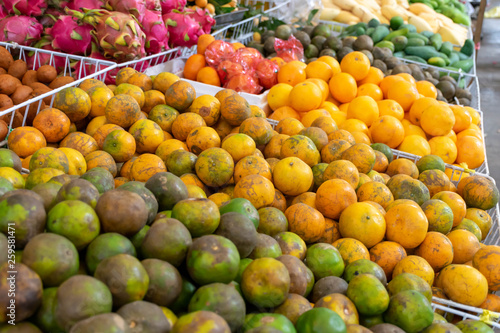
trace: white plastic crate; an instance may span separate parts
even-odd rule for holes
[[[476,308],[451,301],[435,297],[433,297],[432,308],[433,306],[434,311],[439,310],[443,311],[446,313],[451,314],[457,316],[463,320],[470,319],[474,320],[481,321],[493,327],[495,332],[500,332],[500,313],[493,312],[484,310],[480,308]]]
[[[75,81],[14,106],[6,110],[0,112],[0,116],[10,115],[9,132],[12,128],[15,117],[13,116],[17,110],[24,113],[24,117],[21,126],[25,126],[29,109],[32,113],[35,107],[37,115],[44,105],[43,99],[50,98],[50,103],[45,103],[47,107],[52,107],[55,95],[64,88],[78,85],[86,79],[93,78],[104,81],[108,71],[112,70],[116,67],[116,63],[110,61],[95,59],[72,55],[13,44],[0,42],[0,46],[4,47],[12,53],[15,59],[27,60],[30,56],[32,65],[28,68],[33,69],[37,68],[48,59],[48,64],[62,67],[59,74],[73,76]],[[6,144],[6,140],[0,142],[0,147]],[[74,62],[78,68],[71,68]]]

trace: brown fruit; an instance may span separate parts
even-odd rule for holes
[[[34,70],[28,70],[24,75],[22,79],[22,84],[25,85],[29,85],[35,82],[38,82],[37,76],[37,72]]]
[[[5,121],[1,120],[0,121],[0,141],[2,141],[6,138],[8,131],[8,125]]]
[[[1,46],[0,47],[0,67],[6,70],[8,70],[11,65],[14,61],[12,56],[9,51],[5,48]]]
[[[2,74],[4,75],[0,75],[0,94],[3,94],[10,95],[14,92],[17,87],[21,85],[21,84],[20,80],[8,74]]]
[[[4,108],[5,107],[9,108],[14,105],[12,99],[8,96],[4,94],[0,94],[0,108]]]
[[[17,105],[29,99],[32,93],[34,92],[32,88],[28,86],[22,85],[20,87],[19,85],[11,96],[12,102],[16,105]]]
[[[53,66],[49,65],[44,65],[37,69],[37,77],[38,81],[45,83],[50,83],[54,80],[55,80],[57,76],[57,72],[55,68]]]
[[[8,74],[9,74],[15,77],[20,80],[21,80],[27,71],[28,70],[26,62],[23,60],[19,59],[19,60],[14,61],[8,69]]]
[[[49,88],[54,89],[56,89],[70,83],[75,81],[73,77],[69,76],[60,76],[62,77],[58,77],[49,84]]]

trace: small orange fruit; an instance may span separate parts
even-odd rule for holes
[[[431,154],[430,146],[426,139],[418,135],[408,135],[404,139],[397,149],[414,155],[423,156]]]
[[[307,78],[317,78],[322,80],[326,82],[328,82],[333,75],[333,71],[329,64],[326,64],[328,63],[322,61],[316,60],[317,61],[313,61],[308,64],[305,70]]]
[[[341,70],[340,65],[336,59],[336,58],[329,56],[322,56],[318,58],[318,61],[324,62],[328,64],[332,70],[333,74],[334,75],[340,72],[341,72]]]
[[[334,75],[330,80],[329,85],[331,95],[338,101],[342,103],[348,103],[356,97],[357,93],[357,84],[355,78],[351,75],[347,73],[338,73]]]
[[[293,86],[289,84],[283,83],[279,83],[271,88],[267,96],[267,100],[270,108],[274,111],[280,108],[285,106],[289,106],[289,95],[293,88]]]
[[[293,109],[299,112],[307,112],[318,108],[322,104],[323,100],[323,95],[320,88],[315,84],[311,82],[303,82],[294,86],[290,93],[289,97],[290,105]]]
[[[305,64],[298,61],[291,61],[280,68],[278,75],[278,83],[285,83],[294,86],[299,83],[305,81],[307,77],[305,69]]]
[[[416,82],[416,86],[417,90],[421,95],[435,99],[436,99],[437,95],[437,90],[435,86],[430,82],[425,80],[421,80],[421,81]]]
[[[186,62],[183,73],[185,78],[191,80],[196,80],[198,72],[203,68],[207,65],[206,64],[205,57],[201,54],[194,54],[189,57]]]
[[[435,136],[443,136],[447,134],[452,130],[455,123],[455,117],[453,112],[450,107],[443,105],[431,105],[423,111],[421,117],[420,124],[422,128],[428,135]]]
[[[220,79],[217,72],[214,68],[210,67],[202,67],[197,73],[196,77],[196,81],[206,84],[215,86],[220,87],[221,85]]]
[[[419,95],[417,90],[413,84],[403,80],[399,81],[395,81],[388,89],[387,94],[387,98],[394,100],[399,103],[405,112],[409,111],[412,105],[417,99]]]
[[[368,96],[372,97],[375,101],[382,101],[383,99],[383,95],[382,91],[379,86],[373,83],[366,83],[364,84],[363,84],[358,87],[357,96]]]
[[[360,96],[353,99],[349,104],[347,112],[347,119],[358,119],[362,121],[369,127],[379,116],[379,111],[377,103],[372,97],[368,96]]]
[[[427,97],[423,97],[416,100],[413,104],[409,111],[409,120],[410,120],[412,124],[421,126],[420,125],[421,117],[424,110],[433,105],[438,105],[438,103],[435,99]]]
[[[359,81],[358,80],[358,85],[362,85],[368,83],[372,83],[378,85],[380,85],[380,83],[383,79],[384,78],[384,74],[379,68],[371,66],[369,70],[368,75],[363,79]]]
[[[381,143],[385,144],[391,148],[396,148],[403,142],[405,133],[404,128],[400,121],[394,117],[389,115],[379,117],[380,118],[374,121],[370,128],[370,132],[373,142]]]
[[[353,77],[357,82],[363,79],[368,75],[370,68],[370,61],[364,53],[357,51],[347,54],[342,60],[340,65],[342,72],[348,73],[353,76]]]

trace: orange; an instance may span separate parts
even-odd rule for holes
[[[368,127],[379,117],[379,113],[378,106],[376,102],[372,97],[368,96],[360,96],[353,99],[349,104],[347,112],[347,119],[358,119],[364,122]]]
[[[357,96],[369,96],[373,98],[376,102],[383,100],[383,94],[379,86],[373,83],[366,83],[364,84],[359,86],[357,92]]]
[[[315,84],[311,82],[303,82],[294,86],[290,93],[289,98],[290,106],[298,112],[307,112],[318,108],[322,104],[323,100],[323,95],[320,88]]]
[[[381,173],[386,171],[389,163],[387,158],[385,154],[377,150],[374,150],[376,156],[376,160],[373,170],[378,172]]]
[[[430,82],[425,80],[421,80],[421,81],[416,82],[416,86],[417,90],[421,95],[435,99],[436,99],[437,95],[437,90],[435,86]]]
[[[235,163],[236,163],[244,157],[251,155],[255,152],[256,148],[255,141],[249,136],[242,133],[238,133],[225,138],[222,142],[222,148],[228,152],[232,157]]]
[[[330,163],[341,158],[342,153],[350,147],[354,143],[354,137],[351,135],[353,142],[352,144],[346,140],[340,139],[333,139],[321,149],[321,158],[323,163]]]
[[[170,139],[162,142],[157,148],[155,152],[156,155],[160,157],[163,161],[166,161],[166,159],[170,153],[174,151],[174,150],[181,149],[188,151],[188,149],[185,143],[179,140],[175,139]]]
[[[466,106],[465,108],[469,113],[471,117],[471,120],[472,124],[479,125],[480,125],[481,121],[481,117],[480,113],[476,110],[470,107]]]
[[[340,65],[342,72],[348,73],[353,76],[353,77],[357,82],[363,79],[368,75],[370,68],[370,61],[368,57],[364,53],[357,51],[348,54],[342,59]]]
[[[198,72],[196,77],[196,81],[206,84],[220,87],[221,85],[220,79],[217,72],[214,68],[210,67],[202,67]]]
[[[424,258],[414,255],[409,255],[401,260],[395,267],[393,271],[392,278],[403,273],[408,273],[416,275],[420,277],[426,281],[431,288],[433,285],[435,274],[433,269],[430,265]]]
[[[455,123],[453,127],[453,131],[457,133],[458,133],[468,128],[469,128],[472,123],[472,118],[470,115],[469,111],[464,107],[457,105],[451,105],[450,107],[454,114],[455,118]]]
[[[405,112],[409,111],[413,103],[417,100],[418,96],[418,92],[413,84],[404,80],[400,80],[402,81],[397,81],[391,84],[388,89],[387,94],[387,98],[394,100],[399,103]]]
[[[479,131],[475,129],[466,129],[455,135],[455,143],[460,138],[466,136],[472,136],[482,141],[483,140],[481,131]]]
[[[352,162],[345,160],[338,160],[330,162],[326,168],[323,173],[323,181],[334,179],[342,179],[349,183],[353,188],[356,188],[359,182],[359,172],[356,167]]]
[[[333,118],[329,116],[321,116],[317,118],[316,118],[311,125],[311,127],[316,127],[320,128],[328,135],[333,132],[339,129]]]
[[[303,161],[311,167],[316,164],[320,162],[321,157],[319,152],[316,147],[313,141],[309,138],[305,136],[301,135],[295,135],[288,138],[283,142],[281,147],[280,156],[282,159],[288,157],[297,157]]]
[[[252,116],[257,117],[261,117],[266,118],[266,116],[267,116],[265,111],[259,107],[255,105],[250,105],[250,109],[251,109]]]
[[[405,132],[405,137],[412,135],[416,135],[420,136],[425,139],[427,139],[427,135],[425,133],[419,126],[411,124],[410,120],[404,119],[401,122],[404,128]]]
[[[286,63],[282,58],[278,57],[274,57],[270,59],[270,60],[279,66],[280,68],[284,66]]]
[[[333,74],[334,75],[340,72],[341,72],[340,64],[338,62],[334,57],[328,56],[322,56],[318,58],[318,61],[324,62],[328,64],[332,70]]]
[[[345,103],[338,106],[339,107],[339,111],[344,112],[342,113],[347,113],[347,108],[348,110],[349,103]]]
[[[356,194],[353,188],[345,180],[339,179],[332,179],[324,182],[318,189],[316,193],[316,208],[326,217],[335,220],[339,218],[344,209],[355,203],[357,200]]]
[[[291,117],[300,120],[301,118],[300,114],[292,108],[288,106],[282,106],[274,111],[274,112],[270,114],[268,118],[274,120],[279,121],[285,118]]]
[[[368,83],[372,83],[378,85],[380,85],[380,83],[383,79],[384,78],[384,74],[379,68],[371,66],[369,70],[367,76],[363,79],[359,81],[358,80],[358,85],[362,85]]]
[[[285,210],[285,215],[288,221],[290,232],[297,234],[299,237],[307,243],[313,243],[319,240],[324,234],[326,225],[324,216],[317,210],[303,203],[299,203],[290,206]]]
[[[434,99],[428,97],[424,97],[416,100],[413,104],[409,111],[409,120],[410,120],[412,124],[421,126],[420,125],[421,117],[424,110],[433,105],[438,105],[438,102]]]
[[[245,48],[245,45],[241,43],[237,42],[233,43],[232,42],[233,49],[236,50],[243,48]]]
[[[320,117],[327,116],[325,117],[330,117],[330,115],[327,110],[321,109],[317,109],[309,112],[304,115],[301,119],[302,124],[306,127],[310,127],[315,120]]]
[[[71,122],[68,116],[63,112],[57,109],[53,108],[47,108],[39,112],[35,117],[33,121],[33,127],[39,130],[44,136],[47,142],[52,143],[59,142],[69,133],[70,127]]]
[[[431,154],[430,146],[426,139],[418,135],[410,135],[405,137],[401,144],[399,145],[397,149],[414,155],[423,156]]]
[[[370,132],[367,125],[361,120],[357,119],[348,119],[342,123],[339,127],[339,129],[345,130],[351,133],[358,131],[370,135]]]
[[[228,194],[224,193],[214,193],[208,197],[208,199],[214,202],[219,208],[223,205],[227,203],[231,200],[231,198]]]
[[[453,227],[457,226],[462,221],[466,214],[466,204],[462,197],[456,193],[449,191],[443,191],[434,195],[431,199],[436,199],[444,201],[451,209],[453,212]]]
[[[104,124],[96,130],[93,136],[99,147],[99,149],[102,149],[103,143],[105,139],[108,134],[115,130],[123,130],[123,128],[117,125],[111,124]]]
[[[172,133],[175,138],[182,141],[185,141],[189,134],[193,129],[201,127],[206,125],[206,123],[202,116],[196,113],[191,112],[187,112],[178,115],[172,124]]]
[[[428,141],[431,149],[431,154],[436,155],[442,158],[445,163],[449,164],[453,164],[457,157],[457,148],[455,144],[452,139],[446,136],[437,136]]]
[[[391,100],[382,100],[377,102],[377,103],[379,110],[379,116],[383,116],[387,115],[392,116],[401,121],[404,117],[404,111],[400,105],[395,101]]]
[[[291,90],[292,92],[293,87],[292,85],[283,83],[279,83],[271,88],[268,94],[267,99],[270,108],[274,111],[280,108],[285,106],[289,106],[289,97]]]
[[[368,250],[364,244],[358,240],[353,238],[342,238],[335,241],[332,245],[336,247],[339,251],[343,259],[346,266],[355,261],[361,259],[365,259],[370,260],[370,255]]]
[[[235,166],[233,178],[235,183],[236,183],[244,177],[251,174],[259,174],[272,181],[272,175],[270,166],[264,158],[257,156],[246,156],[239,161]]]
[[[325,62],[316,60],[317,61],[313,61],[308,64],[305,70],[307,78],[317,78],[323,80],[323,81],[328,82],[333,75],[333,71],[329,64]]]
[[[405,81],[406,81],[414,85],[416,85],[416,81],[412,75],[408,73],[399,73],[395,75],[402,77]]]
[[[303,203],[313,208],[315,208],[315,205],[316,193],[312,192],[305,192],[295,197],[294,198],[291,203],[291,205],[299,203]]]
[[[330,114],[332,118],[336,123],[339,126],[345,122],[347,115],[346,117],[346,113],[339,111],[329,111]]]
[[[453,262],[455,264],[463,264],[468,261],[472,260],[477,251],[481,248],[479,241],[475,235],[467,230],[461,229],[457,229],[451,231],[447,236],[451,242],[453,246],[454,253]]]
[[[114,130],[107,135],[104,141],[103,146],[103,150],[111,155],[116,162],[125,162],[132,158],[136,151],[136,142],[134,138],[131,134],[124,130]]]
[[[343,152],[341,156],[342,159],[350,161],[355,165],[360,173],[364,173],[366,174],[371,171],[375,163],[376,157],[373,149],[369,145],[362,143],[356,143]]]
[[[432,105],[425,109],[422,114],[420,124],[422,128],[428,135],[437,136],[443,136],[447,134],[452,130],[455,123],[455,117],[453,112],[450,107],[443,105]]]
[[[182,181],[186,186],[190,185],[194,185],[199,187],[203,189],[203,190],[207,196],[207,197],[211,195],[211,193],[207,186],[204,184],[196,174],[188,173],[187,174],[183,174],[180,178]]]
[[[164,163],[161,158],[153,154],[146,153],[139,156],[135,160],[132,164],[130,171],[130,180],[136,181],[145,182],[150,178],[157,173],[162,172],[166,172],[167,170]]]
[[[214,129],[210,127],[202,126],[191,131],[186,139],[186,144],[189,150],[194,154],[198,155],[205,150],[211,148],[216,147],[220,147],[221,143],[221,140],[218,134]]]
[[[85,156],[85,160],[87,165],[88,170],[92,169],[96,167],[100,167],[105,169],[109,171],[115,178],[117,174],[117,167],[115,162],[113,158],[110,154],[106,152],[101,150],[97,150]]]
[[[305,81],[307,77],[306,74],[305,67],[306,65],[298,61],[291,61],[280,68],[278,75],[278,83],[285,83],[294,86],[299,83]]]
[[[88,123],[88,124],[85,130],[85,133],[91,136],[93,136],[97,130],[99,128],[103,125],[106,124],[107,121],[105,116],[98,116],[94,118]]]
[[[47,146],[46,140],[43,134],[37,129],[33,127],[28,126],[24,126],[15,128],[8,136],[8,147],[21,158],[25,158],[35,153],[39,149]],[[84,136],[86,135],[82,133]]]
[[[451,139],[455,144],[457,140],[457,136],[456,133],[452,130],[447,134],[444,136],[447,137]]]
[[[332,115],[332,113],[336,112],[340,111],[339,110],[338,106],[333,103],[328,101],[324,101],[322,105],[320,107],[326,110]],[[329,91],[328,92],[329,94]]]
[[[205,185],[212,187],[218,187],[228,184],[232,177],[234,172],[234,162],[230,154],[226,151],[217,147],[213,147],[205,150],[198,155],[195,165],[196,174]]]
[[[310,78],[305,81],[306,82],[311,82],[313,83],[321,90],[322,94],[322,105],[323,105],[329,96],[330,94],[329,86],[327,82],[323,81],[322,79],[314,78]],[[333,105],[335,105],[333,103],[329,102],[327,102]]]
[[[196,80],[198,72],[207,65],[206,64],[206,63],[204,55],[200,54],[194,54],[189,57],[186,61],[186,63],[183,72],[185,78],[191,80]]]
[[[496,291],[500,290],[500,247],[493,245],[490,245],[483,247],[474,255],[473,260],[473,266],[483,274],[486,278],[488,282],[489,289],[495,292]]]
[[[137,153],[155,153],[156,150],[161,143],[164,142],[164,135],[162,129],[156,123],[152,121],[147,119],[143,119],[136,122],[130,127],[129,132],[136,139]]]
[[[239,133],[243,133],[249,135],[255,142],[257,146],[267,144],[271,139],[273,135],[273,129],[270,124],[266,119],[259,117],[252,117],[243,121],[239,128]]]
[[[380,266],[384,271],[388,279],[392,277],[393,271],[398,262],[407,256],[405,249],[399,244],[395,242],[388,241],[384,241],[377,244],[369,250],[370,254],[370,260],[374,262]]]
[[[378,182],[373,181],[371,182],[367,182],[362,185],[357,189],[357,193],[358,201],[361,202],[366,201],[370,201],[375,202],[379,204],[385,209],[388,205],[394,201],[394,197],[389,189],[385,184]]]
[[[356,143],[364,143],[368,145],[372,144],[371,143],[371,140],[369,136],[363,132],[355,131],[356,132],[352,132],[352,134],[354,138]]]
[[[280,158],[281,154],[281,148],[284,141],[289,138],[289,136],[284,134],[277,134],[279,135],[274,135],[266,146],[264,150],[264,154],[266,158]]]
[[[415,254],[425,259],[434,270],[436,273],[446,266],[452,263],[454,254],[453,250],[453,246],[450,240],[443,234],[439,232],[428,232],[424,240],[415,251]]]
[[[484,143],[480,140],[475,137],[471,136],[464,136],[456,140],[458,141],[456,144],[458,152],[456,161],[458,164],[465,163],[467,164],[468,168],[474,169],[480,167],[483,163],[485,159]]]
[[[274,202],[275,196],[275,189],[273,183],[268,179],[260,175],[256,174],[252,174],[242,178],[235,186],[234,191],[234,198],[244,198],[250,201],[257,210],[263,207],[270,206]]]
[[[492,224],[492,219],[490,215],[485,211],[480,209],[474,208],[468,208],[466,212],[466,218],[471,220],[475,222],[479,227],[481,229],[482,239],[483,240],[486,238],[491,228]]]
[[[374,121],[370,128],[370,132],[373,142],[379,143],[383,143],[392,148],[396,148],[403,142],[405,133],[404,128],[400,121],[394,117],[389,115],[381,116],[381,117]]]
[[[208,45],[210,45],[216,39],[210,34],[203,34],[198,38],[197,47],[197,53],[203,55],[205,54],[205,51]]]
[[[329,141],[338,140],[344,140],[351,144],[352,146],[355,142],[355,140],[350,132],[346,130],[340,129],[338,130],[333,132],[328,135],[328,137]]]
[[[364,244],[369,249],[384,239],[386,228],[386,224],[383,215],[373,206],[368,203],[361,202],[357,202],[346,208],[341,214],[339,221],[339,230],[343,238],[344,237],[353,238],[358,240]]]
[[[337,73],[331,78],[329,84],[330,92],[333,98],[342,103],[348,103],[356,97],[357,93],[357,84],[355,78],[351,75],[347,73]]]
[[[426,216],[420,207],[416,207],[410,204],[400,204],[389,209],[386,214],[385,218],[387,225],[387,230],[386,239],[390,241],[394,241],[399,243],[406,249],[416,248],[425,238],[428,227],[428,221]]]
[[[382,91],[385,98],[388,98],[388,93],[389,87],[390,87],[394,84],[399,81],[403,81],[404,80],[401,76],[393,75],[389,75],[391,76],[387,76],[381,80],[379,85]]]

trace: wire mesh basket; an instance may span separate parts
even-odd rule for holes
[[[319,23],[323,24],[329,27],[330,29],[334,34],[334,36],[337,36],[341,34],[349,25],[338,22],[332,21],[320,20]]]
[[[435,297],[433,297],[432,302],[433,311],[440,310],[444,312],[458,317],[462,320],[470,319],[474,320],[481,321],[493,327],[496,332],[500,332],[500,313],[493,312],[465,305],[448,300],[443,299]]]
[[[45,64],[51,65],[55,67],[60,75],[73,77],[76,80],[58,88],[37,96],[0,112],[0,118],[7,122],[10,132],[14,126],[18,127],[27,125],[28,116],[33,117],[42,109],[53,105],[54,98],[57,93],[65,88],[78,85],[86,79],[92,78],[104,81],[108,72],[116,67],[116,63],[110,61],[83,57],[14,44],[0,42],[0,46],[4,47],[13,54],[14,59],[21,59],[27,62],[29,69],[36,69]],[[0,147],[6,144],[6,140],[0,142]]]

